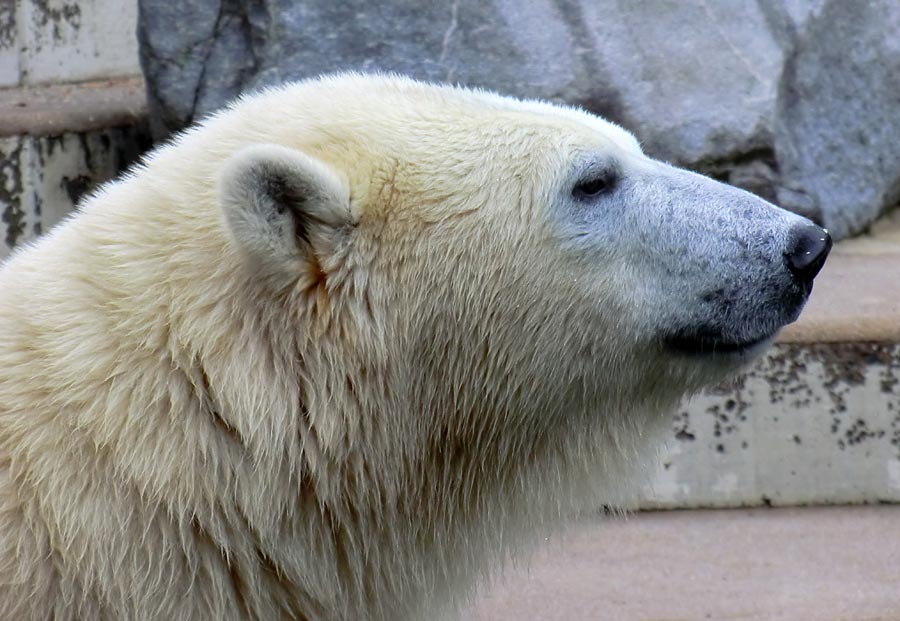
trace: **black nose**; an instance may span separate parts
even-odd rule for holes
[[[832,247],[832,239],[826,230],[811,224],[798,226],[793,232],[788,251],[784,254],[787,267],[798,280],[804,283],[810,283],[820,271]]]

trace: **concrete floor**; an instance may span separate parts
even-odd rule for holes
[[[900,506],[853,507],[656,512],[588,523],[558,540],[549,542],[534,558],[529,570],[509,571],[488,590],[462,618],[477,621],[621,621],[767,620],[790,621],[900,621]]]

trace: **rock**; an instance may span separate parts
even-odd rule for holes
[[[143,65],[149,85],[156,133],[162,136],[219,107],[241,91],[343,69],[400,71],[418,78],[480,86],[523,97],[541,97],[577,104],[636,130],[653,154],[683,163],[720,159],[770,144],[770,115],[783,51],[767,28],[765,15],[755,3],[702,1],[629,3],[582,0],[491,1],[461,0],[454,2],[395,0],[388,2],[259,0],[253,3],[234,0],[202,0],[185,5],[164,0],[141,0],[139,27]]]
[[[339,70],[396,71],[421,79],[466,84],[524,97],[539,97],[578,105],[623,125],[638,136],[649,154],[708,173],[816,218],[840,237],[859,230],[894,199],[890,170],[897,160],[890,147],[900,144],[900,120],[891,120],[890,93],[898,78],[889,45],[894,32],[878,13],[897,14],[888,0],[866,5],[829,0],[684,1],[657,0],[635,3],[613,0],[457,0],[447,3],[436,0],[346,0],[196,0],[190,3],[139,0],[139,37],[153,132],[159,140],[218,108],[244,91]],[[852,184],[842,186],[840,174],[853,169]],[[845,110],[840,97],[852,103]]]
[[[838,239],[864,231],[880,214],[900,201],[900,44],[896,35],[900,30],[900,5],[890,0],[855,3],[830,0],[799,38],[794,52],[788,57],[778,90],[775,121],[776,134],[774,143],[781,175],[776,197],[786,208],[814,217]]]

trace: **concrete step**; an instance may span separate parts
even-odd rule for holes
[[[461,618],[476,621],[702,621],[745,620],[788,621],[897,621],[900,617],[900,506],[860,506],[854,507],[651,512],[590,522],[543,546],[528,569],[512,569],[485,590]]]

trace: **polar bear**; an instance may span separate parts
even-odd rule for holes
[[[823,229],[744,192],[648,158],[627,131],[579,110],[387,76],[345,74],[284,86],[245,98],[151,153],[139,166],[86,200],[68,220],[6,261],[0,270],[0,619],[31,619],[430,619],[454,609],[483,574],[584,510],[618,501],[667,428],[667,415],[683,396],[738,370],[799,314],[831,244]]]

